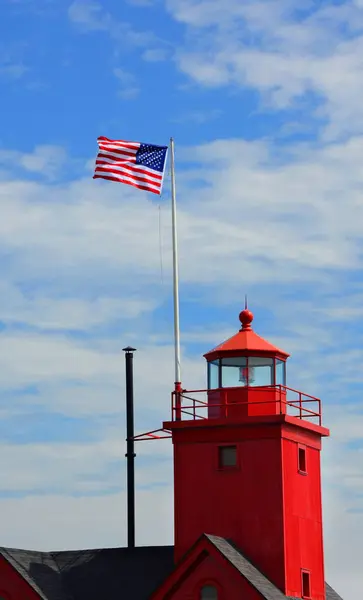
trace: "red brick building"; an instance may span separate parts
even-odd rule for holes
[[[174,547],[150,547],[107,549],[73,552],[44,553],[0,548],[0,600],[151,600],[341,600],[340,596],[325,582],[324,569],[320,456],[322,438],[330,435],[323,425],[320,399],[286,387],[286,361],[289,355],[257,335],[252,328],[253,315],[246,309],[240,315],[242,326],[237,334],[205,355],[208,367],[208,389],[173,394],[172,416],[160,431],[172,438],[174,451],[175,541]]]

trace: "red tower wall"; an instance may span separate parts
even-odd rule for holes
[[[271,417],[251,417],[244,423],[218,422],[201,425],[184,422],[172,425],[174,448],[175,488],[175,543],[176,561],[184,554],[202,533],[218,535],[232,540],[259,569],[287,595],[301,597],[301,568],[311,571],[313,600],[324,600],[324,578],[321,515],[320,448],[320,434],[305,430],[303,422],[296,419],[298,425],[294,427],[285,425],[283,416]],[[218,447],[224,444],[236,444],[238,449],[238,467],[218,470]],[[298,473],[298,443],[307,445],[308,476]]]
[[[320,454],[320,440],[307,440],[301,436],[295,436],[295,441],[288,439],[283,439],[283,467],[285,527],[286,586],[290,596],[301,596],[301,569],[310,572],[311,588],[311,597],[317,600],[325,600],[323,537]],[[305,441],[307,475],[299,473],[297,462],[297,444]]]

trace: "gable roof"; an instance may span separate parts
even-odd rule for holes
[[[68,600],[69,596],[65,594],[62,588],[60,572],[50,553],[46,553],[8,548],[0,548],[0,553],[3,557],[36,592],[42,600]]]
[[[165,593],[178,587],[180,580],[184,581],[185,576],[196,569],[208,552],[208,545],[212,547],[220,555],[257,591],[262,600],[299,600],[298,598],[287,596],[253,565],[231,541],[221,537],[207,534],[203,534],[184,556],[169,575],[154,592],[152,599],[164,598]],[[326,600],[342,600],[338,594],[326,583]]]
[[[153,546],[155,547],[119,548],[111,548],[91,550],[52,552],[41,552],[4,548],[0,548],[0,553],[43,600],[98,600],[102,598],[117,598],[121,600],[148,600],[153,593],[169,576],[173,576],[185,559],[174,568],[173,554],[175,549],[171,546]],[[204,534],[193,547],[187,555],[200,544],[206,541],[255,588],[263,600],[297,600],[293,598],[288,598],[250,562],[232,542],[220,537]],[[326,600],[343,600],[340,596],[326,583]]]
[[[102,598],[117,598],[121,600],[147,600],[156,587],[163,581],[174,567],[173,558],[173,546],[158,546],[157,547],[117,548],[111,548],[92,550],[57,552],[52,553],[0,548],[0,553],[27,582],[39,596],[43,600],[98,600]]]
[[[287,597],[251,563],[247,560],[241,552],[230,542],[223,538],[211,535],[204,535],[209,541],[220,553],[259,593],[264,600],[286,600]]]
[[[230,563],[238,570],[261,595],[266,600],[298,600],[291,597],[287,597],[249,561],[244,556],[241,551],[234,546],[232,542],[220,537],[209,535],[205,535],[209,540]],[[343,600],[329,584],[325,583],[326,595],[326,600]]]

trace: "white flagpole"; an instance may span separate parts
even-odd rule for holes
[[[171,183],[172,205],[172,231],[173,253],[173,285],[174,307],[174,334],[175,356],[175,392],[181,392],[181,376],[180,353],[180,334],[179,311],[179,285],[178,262],[177,222],[176,213],[176,196],[175,175],[174,142],[173,138],[170,138],[171,168]]]

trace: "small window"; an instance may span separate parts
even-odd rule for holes
[[[298,469],[300,473],[305,474],[307,473],[306,454],[306,448],[301,446],[298,446]]]
[[[205,585],[201,590],[200,596],[200,600],[218,600],[218,593],[217,588],[211,585]]]
[[[237,446],[220,446],[218,450],[219,450],[219,454],[218,459],[220,469],[235,467],[237,466]]]
[[[308,571],[302,571],[302,597],[305,598],[310,599],[311,597],[310,575]]]

